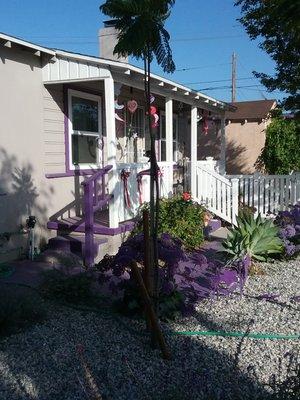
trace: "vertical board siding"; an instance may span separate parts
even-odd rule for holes
[[[64,122],[63,99],[63,88],[62,85],[54,88],[48,88],[44,87],[43,98],[43,114],[44,136],[44,163],[45,173],[59,173],[65,171],[65,143]]]

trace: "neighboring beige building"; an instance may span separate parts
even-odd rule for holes
[[[230,104],[235,107],[235,111],[230,111],[226,112],[226,126],[225,135],[226,141],[222,139],[220,124],[220,120],[210,113],[204,114],[200,122],[200,129],[198,129],[198,160],[204,160],[208,157],[211,157],[222,165],[222,161],[226,156],[226,165],[225,170],[227,174],[250,174],[255,172],[255,163],[265,143],[265,132],[267,125],[271,122],[270,111],[276,107],[276,100],[258,100],[232,103]],[[206,131],[203,126],[207,127]]]
[[[250,174],[255,172],[255,163],[265,143],[265,132],[267,127],[271,120],[270,115],[270,111],[276,107],[276,100],[259,100],[255,101],[236,102],[231,104],[236,108],[236,112],[226,112],[226,174]]]

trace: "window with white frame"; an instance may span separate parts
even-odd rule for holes
[[[159,154],[159,161],[166,161],[166,119],[165,112],[161,112],[160,117],[160,134],[158,150]],[[178,160],[179,147],[178,130],[178,115],[174,114],[173,117],[173,161],[177,162]]]
[[[72,90],[68,90],[68,97],[69,125],[69,142],[70,168],[73,169],[77,167],[90,168],[96,167],[102,164],[102,150],[100,144],[102,139],[101,116],[101,97],[96,95],[90,94],[83,92]]]

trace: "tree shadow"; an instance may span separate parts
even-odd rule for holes
[[[251,172],[249,168],[250,167],[247,163],[245,159],[245,153],[247,149],[244,146],[240,145],[236,145],[236,143],[232,140],[226,143],[226,173],[229,174],[251,174]]]
[[[4,196],[1,196],[0,219],[0,232],[14,232],[16,233],[20,231],[20,225],[25,226],[28,215],[34,215],[37,219],[37,223],[39,240],[43,239],[42,229],[44,229],[46,225],[48,210],[51,205],[51,196],[54,193],[53,186],[47,187],[42,182],[37,189],[36,177],[37,173],[30,162],[20,162],[15,155],[10,155],[4,148],[0,148],[0,193],[5,194]],[[26,237],[15,234],[11,238],[9,242],[9,248],[14,248],[14,246],[26,245]]]

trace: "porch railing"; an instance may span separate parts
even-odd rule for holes
[[[115,209],[118,214],[118,221],[121,222],[131,219],[135,217],[142,202],[149,202],[150,188],[150,176],[146,174],[142,174],[140,180],[140,184],[138,183],[137,176],[141,173],[150,169],[150,163],[118,163],[116,169],[118,177],[118,182],[115,188],[114,200],[116,205]],[[160,197],[170,197],[173,193],[173,163],[167,162],[159,162],[158,164],[161,171],[161,175],[159,179],[160,189]],[[130,201],[130,207],[125,201],[125,190],[124,183],[121,179],[122,169],[129,173],[127,180],[127,189]]]
[[[215,170],[208,169],[198,164],[196,167],[196,193],[192,193],[194,200],[203,205],[210,211],[217,215],[217,216],[230,223],[235,224],[236,222],[236,217],[238,213],[238,179],[228,179],[214,171]]]
[[[83,207],[84,211],[85,231],[85,241],[84,262],[87,267],[93,266],[94,262],[95,255],[94,234],[94,213],[108,203],[110,195],[105,193],[105,176],[112,167],[110,164],[102,169],[97,171],[91,176],[85,180],[81,183],[83,187]]]

